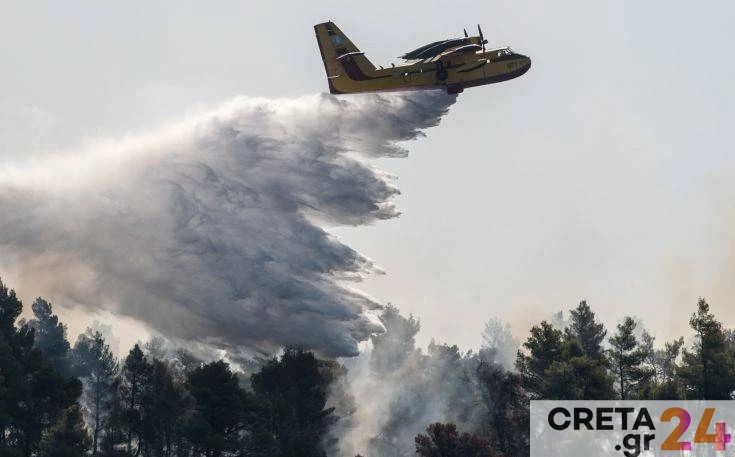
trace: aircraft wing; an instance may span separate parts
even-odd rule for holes
[[[466,44],[457,46],[450,48],[427,60],[429,62],[436,62],[451,55],[454,55],[468,53],[475,53],[483,49],[480,45],[472,43],[473,44]]]

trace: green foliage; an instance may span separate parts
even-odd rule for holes
[[[6,341],[10,341],[16,334],[15,322],[22,311],[22,302],[18,299],[14,290],[9,290],[0,279],[0,334]]]
[[[126,452],[133,453],[133,440],[137,439],[140,444],[143,428],[142,421],[143,409],[145,402],[143,393],[149,374],[150,368],[145,356],[139,346],[135,344],[126,358],[122,367],[118,394],[121,413],[118,417],[122,427],[125,438]]]
[[[543,373],[543,380],[545,388],[544,398],[569,400],[574,399],[609,399],[613,397],[612,379],[602,360],[589,358],[580,342],[575,338],[567,335],[562,343],[561,355],[558,360],[552,361],[548,369]]]
[[[42,352],[53,366],[63,373],[70,374],[71,370],[70,362],[68,356],[70,345],[67,339],[67,330],[65,325],[60,322],[58,316],[53,314],[52,305],[42,298],[37,298],[31,306],[35,318],[29,321],[28,326],[33,329],[35,338],[34,342],[35,346]]]
[[[477,367],[476,376],[481,386],[482,398],[486,413],[482,426],[477,429],[484,431],[483,435],[488,437],[494,449],[507,456],[519,456],[528,455],[529,437],[529,427],[528,400],[523,390],[520,375],[504,371],[500,365],[483,361]]]
[[[571,321],[569,326],[566,330],[567,339],[575,338],[581,346],[587,358],[605,363],[605,359],[604,352],[601,345],[607,333],[603,324],[596,321],[594,313],[589,306],[586,301],[581,301],[578,307],[570,311]]]
[[[187,435],[195,450],[205,455],[221,455],[226,452],[234,452],[241,446],[240,437],[240,432],[244,430],[248,424],[248,408],[250,399],[248,393],[239,386],[237,377],[230,369],[229,365],[221,360],[201,366],[189,374],[187,385],[188,389],[194,400],[194,412],[187,425]]]
[[[554,363],[561,360],[563,347],[562,346],[563,332],[555,328],[546,321],[542,321],[539,325],[532,327],[529,338],[522,344],[528,353],[519,351],[517,358],[517,368],[521,376],[524,387],[532,399],[545,399],[554,398],[552,392],[554,386],[549,383],[549,371]],[[559,372],[562,367],[557,367],[555,371]]]
[[[728,338],[721,324],[710,311],[709,305],[704,299],[700,298],[697,307],[697,312],[690,317],[690,326],[696,333],[696,340],[692,348],[683,352],[683,363],[678,373],[685,387],[686,398],[694,399],[709,399],[713,400],[730,399],[732,393],[735,389],[735,369],[733,344]]]
[[[612,370],[616,379],[617,390],[622,400],[636,397],[640,390],[653,375],[653,369],[642,366],[648,354],[645,349],[641,347],[634,333],[636,326],[635,321],[630,317],[626,317],[617,327],[617,333],[610,340],[611,348],[609,352]]]
[[[80,409],[76,404],[66,410],[61,416],[56,425],[50,429],[42,444],[41,448],[40,457],[84,457],[91,445],[91,439],[86,429]]]
[[[34,330],[25,325],[17,329],[16,321],[22,310],[22,304],[13,290],[9,290],[0,280],[0,449],[7,455],[15,454],[28,457],[37,452],[45,430],[55,424],[64,410],[73,405],[81,392],[81,384],[77,379],[63,376],[34,344]]]
[[[141,434],[140,441],[144,443],[147,455],[161,456],[172,455],[175,443],[179,440],[184,416],[188,405],[184,398],[183,387],[176,384],[167,365],[159,360],[154,360],[147,371],[146,382],[142,391],[142,415],[140,425]],[[234,427],[231,433],[235,433]]]
[[[22,304],[15,294],[0,282],[0,454],[4,457],[74,457],[88,454],[123,457],[201,456],[214,457],[237,456],[324,456],[322,448],[328,427],[336,421],[333,411],[325,406],[330,385],[343,369],[334,362],[318,360],[311,352],[287,349],[281,358],[269,361],[252,378],[253,393],[241,387],[238,377],[223,360],[204,364],[182,349],[174,360],[165,361],[155,358],[166,356],[160,344],[149,361],[138,345],[133,347],[121,367],[100,333],[88,330],[78,338],[71,351],[66,336],[66,328],[53,313],[51,304],[40,298],[33,305],[34,319],[18,327]],[[84,384],[84,410],[76,403]],[[83,411],[86,417],[91,436],[83,426]],[[59,370],[73,373],[80,379],[64,376]]]
[[[531,329],[531,335],[523,345],[525,351],[518,352],[517,365],[523,386],[532,398],[569,400],[574,399],[610,399],[614,398],[613,380],[608,369],[609,362],[605,356],[601,344],[606,333],[603,325],[595,321],[595,315],[584,300],[576,309],[572,310],[570,326],[563,332],[545,321]]]
[[[276,445],[273,456],[284,457],[320,457],[325,455],[321,444],[328,427],[335,421],[332,408],[325,408],[329,386],[332,381],[333,368],[319,362],[311,352],[294,349],[287,349],[280,359],[271,359],[259,372],[252,376],[252,385],[259,401],[266,406],[266,419],[260,421],[266,433],[274,438]]]
[[[335,437],[329,433],[338,419],[335,409],[327,406],[328,396],[348,417],[356,408],[345,386],[345,368],[333,361],[321,360],[306,350],[286,349],[282,356],[265,361],[249,381],[223,361],[205,363],[184,350],[171,349],[161,338],[147,343],[145,352],[136,344],[120,365],[100,333],[87,330],[70,350],[65,327],[53,312],[52,305],[39,297],[32,305],[34,318],[26,323],[18,320],[22,310],[21,300],[0,281],[0,457],[82,457],[90,454],[111,457],[323,457],[336,452]],[[380,317],[386,332],[370,336],[374,347],[370,357],[370,374],[400,384],[411,375],[394,399],[381,406],[387,415],[377,435],[369,441],[370,453],[382,456],[405,455],[411,448],[410,440],[397,443],[417,421],[440,409],[447,423],[436,423],[415,438],[415,450],[422,457],[504,457],[528,455],[530,399],[731,399],[735,390],[735,334],[716,319],[705,300],[701,298],[689,322],[697,337],[687,350],[682,337],[657,348],[653,337],[643,330],[639,339],[634,319],[626,316],[606,342],[607,331],[584,300],[571,311],[569,325],[562,330],[545,321],[533,327],[516,358],[517,373],[506,371],[508,347],[515,345],[508,328],[493,320],[485,329],[485,346],[477,353],[462,353],[455,345],[431,343],[425,353],[414,345],[420,326],[417,318],[402,316],[396,308],[388,305]],[[438,394],[451,408],[432,404]],[[77,403],[84,385],[83,408]],[[457,427],[473,432],[459,434]]]

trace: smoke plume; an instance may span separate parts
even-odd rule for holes
[[[404,157],[408,152],[397,143],[417,138],[423,129],[436,125],[456,98],[437,91],[394,95],[365,95],[343,98],[320,94],[291,100],[237,99],[211,111],[159,130],[118,140],[98,141],[80,152],[64,153],[0,167],[0,272],[12,272],[37,293],[66,306],[77,306],[133,317],[168,337],[231,349],[270,351],[282,345],[298,345],[332,356],[357,355],[357,344],[379,328],[365,313],[380,306],[375,300],[350,287],[347,280],[357,280],[376,268],[370,261],[326,232],[329,225],[362,225],[399,215],[390,198],[398,193],[388,176],[369,165],[368,159],[378,157]]]
[[[415,338],[420,329],[419,321],[412,316],[404,317],[396,307],[387,305],[378,318],[386,331],[371,336],[371,348],[357,357],[345,361],[347,368],[347,379],[332,392],[331,404],[342,418],[332,430],[339,448],[327,454],[348,457],[359,455],[375,457],[403,457],[415,455],[414,438],[433,422],[450,422],[456,424],[459,429],[479,433],[488,433],[495,400],[503,395],[496,378],[501,378],[509,367],[504,367],[502,363],[506,353],[516,353],[518,346],[510,334],[509,326],[498,319],[490,320],[483,335],[485,343],[479,351],[463,353],[455,346],[432,342],[425,351],[416,347]],[[345,392],[356,406],[344,402]]]

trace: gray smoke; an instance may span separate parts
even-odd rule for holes
[[[479,351],[463,353],[455,346],[432,342],[425,351],[416,347],[415,338],[420,329],[419,320],[401,315],[398,309],[389,305],[380,313],[380,320],[386,331],[371,337],[371,348],[345,363],[348,369],[346,382],[335,387],[329,402],[342,418],[332,431],[338,441],[338,449],[328,454],[349,457],[359,454],[369,457],[409,457],[415,455],[414,439],[417,434],[424,433],[428,425],[435,422],[454,422],[459,429],[479,433],[486,433],[486,420],[491,414],[493,399],[499,392],[489,390],[481,374],[494,370],[502,374],[507,369],[502,366],[504,355],[518,351],[518,343],[512,338],[508,325],[497,319],[489,321],[483,334],[485,343]],[[345,395],[352,399],[354,406],[343,400]]]
[[[356,96],[340,98],[323,94],[290,100],[236,99],[215,110],[156,131],[118,140],[100,141],[80,152],[57,154],[0,168],[0,273],[11,272],[34,292],[62,305],[104,310],[138,319],[167,337],[232,349],[271,351],[282,345],[298,345],[332,356],[357,355],[357,344],[379,328],[365,312],[381,306],[373,299],[347,285],[375,269],[370,261],[326,232],[328,225],[362,225],[399,215],[390,198],[398,193],[388,177],[365,161],[374,157],[404,157],[408,152],[397,143],[417,138],[423,129],[436,125],[456,98],[438,91],[409,94]]]

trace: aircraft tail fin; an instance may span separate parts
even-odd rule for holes
[[[332,21],[314,25],[317,40],[327,76],[331,93],[342,93],[335,86],[335,79],[340,77],[358,81],[372,78],[370,74],[375,72],[376,68],[352,42]]]

